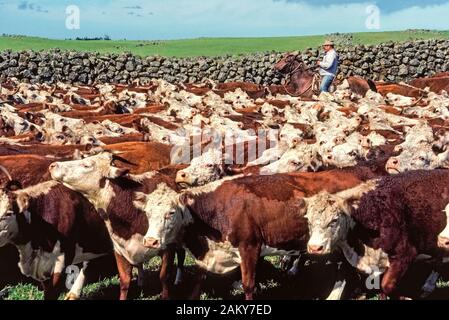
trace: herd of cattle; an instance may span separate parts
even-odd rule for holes
[[[162,256],[160,276],[163,300],[169,298],[175,283],[181,282],[186,248],[198,263],[198,282],[192,290],[192,297],[198,297],[206,272],[225,274],[239,267],[246,299],[252,299],[256,283],[256,268],[261,257],[274,256],[326,255],[336,252],[354,268],[367,275],[380,271],[382,296],[399,299],[398,286],[409,268],[418,260],[425,260],[435,270],[424,285],[433,288],[444,265],[449,242],[449,162],[449,74],[444,73],[405,84],[376,83],[377,93],[361,78],[356,90],[345,81],[333,93],[307,99],[289,96],[281,86],[264,87],[246,83],[175,85],[157,79],[148,84],[79,86],[25,84],[13,79],[0,85],[0,247],[14,246],[19,254],[19,268],[23,274],[42,283],[46,300],[58,297],[59,284],[68,266],[83,265],[66,299],[80,299],[89,261],[111,254],[115,255],[120,281],[120,299],[126,299],[135,266],[139,270],[138,284],[144,284],[143,264],[155,256]],[[339,282],[330,297],[339,297],[343,288]],[[1,263],[7,263],[7,257],[0,250]],[[173,261],[177,255],[177,270]]]

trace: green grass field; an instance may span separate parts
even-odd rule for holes
[[[316,261],[307,261],[300,269],[300,273],[296,276],[291,276],[279,269],[279,257],[265,258],[265,262],[258,270],[258,284],[255,297],[259,300],[303,300],[324,299],[329,293],[334,283],[335,267],[327,264],[327,259]],[[227,275],[221,276],[209,274],[202,287],[200,300],[240,300],[244,299],[243,289],[233,289],[232,284],[239,279],[239,269]],[[148,277],[146,286],[142,289],[138,288],[136,282],[136,273],[129,292],[129,300],[155,300],[160,299],[160,292],[161,288],[158,274],[161,258],[154,258],[145,265]],[[115,276],[100,281],[88,284],[83,290],[82,300],[116,300],[119,295],[119,278]],[[416,299],[420,299],[421,287],[432,269],[424,265],[412,266],[404,281],[408,286],[402,287],[401,292],[407,296]],[[345,299],[358,299],[379,300],[378,291],[362,291],[365,280],[353,272],[345,272],[345,278],[347,283]],[[183,283],[178,287],[172,289],[172,299],[184,300],[189,298],[193,287],[196,270],[193,258],[187,254],[186,267]],[[37,286],[30,284],[20,284],[10,288],[3,299],[8,300],[43,300],[43,293]],[[443,274],[437,284],[437,289],[426,299],[437,300],[449,300],[449,274]],[[60,295],[59,300],[64,299],[64,294]]]
[[[18,36],[0,37],[0,50],[11,49],[15,51],[32,49],[37,50],[44,50],[54,48],[59,48],[65,50],[75,50],[105,53],[119,53],[127,51],[137,55],[144,56],[154,55],[184,57],[195,56],[209,56],[234,55],[275,50],[282,52],[298,50],[303,50],[310,47],[314,48],[320,46],[327,36],[321,35],[317,36],[282,37],[270,38],[205,38],[182,40],[158,41],[89,41],[67,40],[54,40],[42,38]],[[398,32],[382,32],[354,33],[352,43],[368,45],[391,41],[400,42],[421,39],[434,39],[449,38],[449,31],[400,31]]]

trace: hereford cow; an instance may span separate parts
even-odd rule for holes
[[[308,243],[308,251],[313,254],[323,255],[331,252],[338,247],[342,248],[347,258],[355,266],[367,273],[372,273],[375,267],[385,272],[380,286],[384,294],[393,297],[397,296],[397,286],[411,264],[419,254],[434,255],[440,258],[444,253],[439,246],[448,247],[447,238],[438,238],[447,225],[446,208],[449,202],[449,190],[447,186],[449,179],[449,171],[441,170],[417,171],[371,181],[356,188],[333,195],[322,193],[304,201],[298,215],[306,215],[309,221],[310,239]],[[364,251],[350,246],[351,239],[356,239],[361,242]]]
[[[149,226],[145,241],[150,248],[164,248],[172,243],[183,243],[195,257],[199,266],[204,270],[220,274],[224,274],[240,266],[242,273],[242,281],[246,299],[252,299],[255,285],[255,272],[256,264],[260,256],[275,255],[294,255],[303,250],[309,237],[305,217],[297,214],[301,198],[323,191],[336,192],[355,185],[374,176],[370,169],[363,167],[344,170],[337,170],[320,173],[287,174],[268,176],[252,176],[214,182],[206,186],[192,189],[184,193],[180,197],[168,198],[157,208],[153,208],[149,217]]]
[[[65,162],[54,162],[49,169],[52,177],[70,188],[83,194],[93,205],[105,222],[113,244],[120,277],[120,300],[126,300],[132,275],[132,265],[137,266],[158,254],[158,250],[150,249],[144,246],[143,238],[148,228],[147,214],[144,210],[145,204],[142,200],[146,195],[153,194],[157,195],[156,200],[162,202],[166,196],[176,194],[177,187],[171,179],[161,174],[151,172],[140,175],[129,175],[127,169],[123,169],[113,166],[114,157],[111,153],[106,152],[80,160]],[[168,278],[174,259],[174,248],[168,248],[162,253],[163,259],[160,276],[163,288],[162,295],[163,300],[168,298]]]

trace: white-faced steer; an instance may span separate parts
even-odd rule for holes
[[[192,189],[166,202],[164,210],[155,210],[150,216],[148,232],[146,236],[147,243],[156,248],[171,243],[184,243],[196,259],[198,265],[204,270],[220,274],[226,273],[240,266],[246,299],[252,299],[255,283],[255,274],[256,264],[260,256],[279,255],[297,255],[299,251],[305,251],[308,238],[307,222],[304,215],[298,214],[302,198],[326,190],[330,192],[340,191],[373,177],[373,173],[367,168],[360,167],[346,170],[336,170],[320,173],[286,174],[267,176],[251,176],[214,182],[206,186]]]
[[[449,246],[447,235],[447,218],[445,210],[449,202],[449,170],[434,170],[432,171],[415,171],[395,176],[385,177],[335,195],[324,193],[305,200],[311,235],[308,245],[309,252],[316,254],[327,254],[340,246],[349,261],[356,267],[367,273],[371,273],[374,266],[385,272],[381,284],[384,295],[397,296],[397,286],[413,261],[420,255],[429,255],[439,259],[447,255],[446,250]],[[357,239],[365,249],[365,255],[359,253],[348,244],[350,238]]]
[[[150,195],[155,192],[157,193],[161,188],[175,192],[177,186],[169,178],[156,172],[152,172],[141,175],[129,175],[126,170],[115,167],[112,162],[117,158],[110,153],[105,152],[82,160],[66,162],[57,162],[52,164],[49,169],[53,179],[61,182],[70,188],[83,194],[94,206],[105,222],[113,243],[120,277],[120,299],[126,299],[132,275],[132,265],[136,266],[159,254],[159,250],[150,249],[144,246],[143,240],[148,228],[147,214],[143,211],[145,205],[142,201],[144,195]],[[174,251],[171,246],[162,252],[163,261],[160,276],[163,288],[162,299],[168,299],[168,275],[173,264],[174,256]]]

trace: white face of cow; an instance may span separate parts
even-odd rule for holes
[[[386,101],[396,107],[401,107],[410,106],[416,102],[416,100],[415,98],[398,95],[392,93],[388,93],[386,96]]]
[[[160,184],[156,190],[151,195],[141,195],[140,202],[143,203],[142,208],[147,215],[149,224],[148,230],[144,238],[144,246],[155,249],[163,249],[168,245],[180,242],[186,226],[193,222],[192,217],[188,209],[178,201],[178,194],[173,190],[169,188],[164,184]]]
[[[297,145],[301,143],[301,141],[303,141],[304,134],[301,130],[297,129],[296,129],[292,126],[288,124],[281,129],[279,138],[281,143],[285,143],[289,148],[293,148]]]
[[[111,153],[104,152],[94,156],[79,160],[64,162],[56,162],[50,165],[49,170],[53,179],[63,183],[70,188],[76,191],[81,192],[86,194],[100,190],[100,183],[102,179],[107,178],[113,179],[121,176],[127,172],[125,170],[112,166],[113,156]]]
[[[341,242],[346,240],[347,235],[353,224],[353,220],[350,216],[350,208],[344,200],[336,196],[326,193],[322,193],[307,200],[307,217],[309,224],[309,228],[310,238],[308,244],[308,252],[312,254],[317,254],[322,255],[331,253],[337,246]]]
[[[386,164],[386,169],[389,174],[397,174],[408,171],[417,170],[431,170],[445,165],[445,161],[446,153],[435,155],[431,149],[423,150],[403,151],[399,156],[390,158]]]
[[[224,157],[221,150],[211,148],[200,156],[193,159],[189,167],[185,169],[178,172],[176,178],[176,183],[184,187],[201,186],[206,184],[217,180],[223,177],[225,170]]]
[[[333,148],[331,152],[324,154],[323,159],[325,163],[329,165],[333,165],[339,168],[342,168],[356,165],[361,156],[360,151],[360,145],[358,145],[347,143],[343,143],[345,144],[338,145]]]
[[[7,245],[13,239],[18,235],[19,229],[18,224],[15,213],[13,212],[10,200],[6,193],[4,191],[0,191],[0,247]]]
[[[266,175],[283,173],[300,172],[315,171],[316,167],[316,163],[314,162],[313,151],[307,151],[303,152],[293,149],[284,153],[279,160],[261,168],[260,174]]]
[[[0,115],[4,122],[8,125],[13,128],[16,135],[19,135],[25,133],[30,129],[31,125],[32,124],[15,113],[11,112],[7,110],[2,110],[1,114]]]

